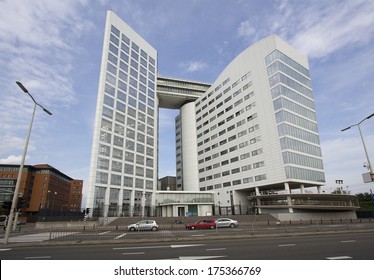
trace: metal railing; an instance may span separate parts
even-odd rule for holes
[[[374,219],[324,219],[318,220],[280,221],[256,221],[254,217],[252,220],[240,223],[239,227],[233,228],[218,228],[207,230],[187,230],[184,224],[179,224],[175,223],[169,224],[159,224],[159,231],[144,231],[140,230],[132,232],[128,231],[127,225],[90,226],[60,227],[51,227],[49,230],[49,240],[58,241],[72,241],[95,240],[99,241],[118,240],[126,241],[127,240],[147,240],[152,241],[162,239],[168,239],[175,240],[183,238],[209,238],[213,236],[224,238],[233,238],[248,237],[253,235],[264,236],[271,234],[282,234],[291,233],[296,234],[298,233],[303,234],[321,232],[338,232],[354,230],[374,230]]]

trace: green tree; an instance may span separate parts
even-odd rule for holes
[[[361,209],[374,209],[374,203],[372,199],[372,195],[366,192],[364,193],[360,193],[356,195],[358,199],[359,203]]]

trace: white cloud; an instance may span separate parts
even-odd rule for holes
[[[293,36],[292,43],[299,49],[308,55],[313,58],[319,58],[329,54],[348,45],[366,43],[374,36],[374,2],[370,1],[346,1],[336,4],[336,3],[326,6],[312,6],[307,11],[306,17],[300,17],[301,20],[300,25],[301,29]]]
[[[254,27],[252,26],[251,22],[247,20],[248,21],[241,22],[239,27],[237,31],[238,36],[241,37],[245,37],[252,36],[256,31]]]
[[[271,9],[257,17],[249,15],[247,20],[240,23],[237,32],[240,37],[257,39],[271,34],[277,34],[310,58],[321,58],[345,47],[360,44],[365,44],[374,38],[374,2],[361,0],[355,1],[337,1],[276,1],[272,11]]]
[[[190,61],[188,62],[184,62],[180,64],[180,68],[181,68],[186,72],[195,72],[203,70],[207,68],[208,66],[208,64],[204,62],[198,61]]]
[[[0,159],[0,164],[20,164],[21,160],[22,160],[22,156],[19,156],[11,155],[6,158],[2,159]]]

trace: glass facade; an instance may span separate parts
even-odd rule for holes
[[[322,161],[319,136],[314,103],[312,93],[310,75],[309,70],[278,50],[275,50],[265,58],[275,113],[276,122],[277,122],[283,159],[285,165],[286,177],[290,179],[299,179],[312,181],[325,182]]]
[[[155,94],[156,88],[156,62],[157,54],[153,49],[149,52],[150,47],[136,36],[131,35],[131,31],[121,23],[117,26],[114,19],[108,28],[103,53],[103,66],[101,74],[103,81],[99,90],[98,104],[101,104],[99,119],[96,120],[96,126],[99,131],[97,150],[92,152],[97,153],[95,171],[95,194],[93,200],[97,202],[101,200],[109,216],[113,216],[140,203],[138,197],[142,195],[142,190],[149,190],[154,191],[157,184],[157,172],[154,164],[157,160],[154,147],[157,130],[157,118]]]
[[[194,203],[196,204],[201,203],[205,204],[208,203],[214,203],[214,195],[211,193],[203,193],[205,192],[199,193],[170,192],[166,193],[161,192],[157,194],[157,204],[172,204],[179,203],[183,204]]]

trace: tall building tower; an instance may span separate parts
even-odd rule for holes
[[[180,109],[184,104],[194,101],[209,88],[210,84],[162,77],[157,77],[157,51],[116,15],[112,11],[108,11],[105,29],[95,121],[91,158],[86,207],[93,209],[90,214],[102,217],[123,215],[124,216],[152,215],[154,210],[155,198],[158,182],[158,108]],[[194,122],[194,111],[190,109],[186,114],[191,117],[189,130],[185,130],[185,134],[192,140],[196,142]],[[196,171],[193,175],[196,183],[199,182]],[[195,162],[190,169],[198,169]],[[194,184],[195,189],[198,190],[198,185]]]
[[[104,217],[147,215],[181,215],[186,212],[199,215],[203,213],[230,214],[245,214],[253,211],[270,214],[280,219],[313,218],[326,209],[331,213],[342,211],[344,217],[353,214],[357,204],[353,196],[322,195],[321,188],[325,179],[311,80],[307,58],[277,36],[270,36],[252,45],[236,57],[222,72],[213,84],[157,76],[157,51],[112,12],[108,11],[107,16],[100,75],[86,207],[94,209],[89,214]],[[158,192],[158,108],[179,109],[180,113],[176,120],[176,192]],[[315,187],[317,192],[312,194],[305,189]],[[156,213],[157,206],[161,210]]]
[[[153,193],[157,185],[157,159],[158,155],[157,142],[158,99],[156,93],[157,51],[112,12],[108,10],[106,25],[101,66],[93,141],[89,180],[89,187],[86,206],[97,211],[99,216],[115,215],[118,213],[135,214],[154,203]]]
[[[247,210],[252,201],[261,212],[274,211],[270,205],[279,205],[279,199],[286,202],[275,211],[293,213],[291,190],[296,189],[303,194],[306,187],[318,187],[325,183],[320,144],[310,76],[307,59],[277,36],[271,36],[256,43],[244,51],[230,63],[213,84],[211,88],[196,101],[198,162],[200,190],[214,190],[216,194],[215,201],[222,206],[227,206],[228,212],[243,212],[242,206],[246,205]],[[281,198],[273,196],[266,201],[262,199],[263,195],[284,193]]]

